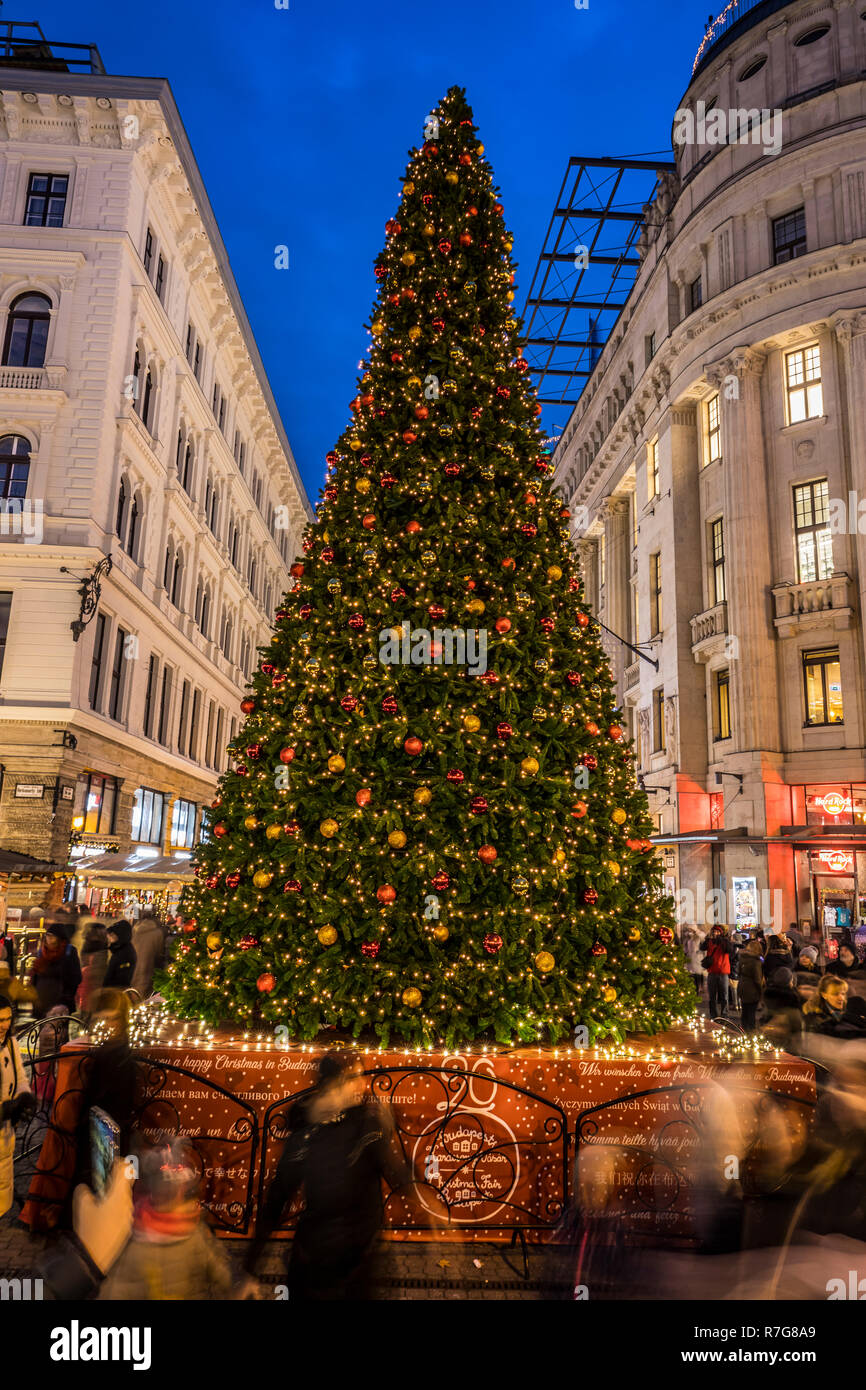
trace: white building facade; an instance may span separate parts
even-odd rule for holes
[[[669,891],[682,892],[683,917],[705,924],[720,905],[729,923],[785,929],[790,923],[837,941],[866,917],[866,655],[862,600],[866,583],[866,504],[858,521],[857,506],[866,496],[866,16],[856,4],[765,3],[728,7],[725,22],[708,33],[674,122],[676,173],[664,173],[645,218],[636,283],[556,449],[556,478],[571,506],[589,601],[607,626],[640,649],[650,662],[610,638],[606,642],[657,824]]]
[[[189,874],[189,856],[240,719],[239,702],[271,627],[310,509],[171,91],[163,81],[0,65],[0,493],[0,766],[0,845],[65,864],[73,836],[78,893],[105,911],[142,886],[163,890]]]

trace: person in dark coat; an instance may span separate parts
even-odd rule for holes
[[[791,942],[787,936],[781,933],[769,937],[764,958],[764,970],[765,980],[769,982],[773,974],[780,969],[794,970],[795,960]]]
[[[131,986],[136,964],[136,953],[131,943],[132,931],[131,923],[126,918],[107,924],[107,935],[110,957],[103,983],[105,989],[127,989]]]
[[[129,1004],[127,996],[118,989],[103,989],[94,995],[88,1032],[94,1046],[82,1067],[83,1089],[79,1121],[76,1132],[76,1173],[73,1187],[80,1181],[92,1186],[89,1112],[94,1105],[104,1111],[119,1127],[119,1153],[124,1156],[130,1152],[136,1094],[136,1068],[128,1038]]]
[[[760,1031],[779,1047],[787,1051],[798,1051],[803,1031],[803,1015],[800,996],[794,986],[793,972],[785,967],[774,971],[765,985],[763,1003],[764,1018],[760,1025]],[[766,971],[766,960],[763,965]]]
[[[329,1053],[320,1062],[318,1083],[311,1095],[296,1102],[289,1117],[289,1136],[261,1212],[244,1267],[251,1280],[262,1249],[294,1196],[303,1188],[304,1205],[291,1246],[288,1274],[289,1295],[292,1300],[324,1301],[359,1299],[366,1297],[371,1260],[383,1220],[382,1177],[394,1188],[411,1183],[410,1171],[392,1157],[389,1141],[391,1120],[385,1106],[359,1103],[358,1076],[342,1058]]]
[[[738,959],[739,971],[739,997],[741,1008],[741,1020],[743,1029],[748,1032],[753,1032],[756,1025],[757,1010],[763,996],[763,977],[760,944],[757,940],[751,940],[740,950]]]
[[[162,964],[165,948],[165,933],[152,908],[145,908],[133,932],[132,942],[136,955],[136,964],[132,979],[132,986],[138,993],[141,999],[145,999],[152,993],[154,973]]]
[[[844,1039],[866,1037],[866,1019],[862,1010],[849,1005],[847,980],[827,973],[821,979],[815,994],[803,1007],[805,1026],[808,1032]],[[855,1000],[854,1006],[863,1001]]]
[[[825,973],[834,975],[840,978],[845,979],[857,972],[862,975],[863,967],[855,951],[849,945],[841,944],[839,952],[838,960],[828,964]]]
[[[81,953],[82,981],[78,995],[78,1006],[86,1012],[90,1009],[93,998],[103,987],[109,960],[108,940],[105,928],[99,922],[88,927]]]
[[[37,993],[37,1002],[34,1007],[36,1017],[43,1018],[53,1009],[64,1009],[70,1013],[74,1011],[77,991],[81,981],[81,967],[77,952],[70,942],[70,926],[64,921],[52,921],[47,924],[42,944],[35,960],[29,982]]]

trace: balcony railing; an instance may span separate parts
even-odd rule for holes
[[[104,74],[105,70],[97,46],[90,44],[75,44],[46,40],[38,22],[6,21],[0,23],[0,67],[43,70],[69,73]]]
[[[62,390],[66,371],[64,367],[47,368],[0,366],[0,388],[33,390],[40,389]]]
[[[726,46],[727,35],[746,17],[759,10],[761,14],[754,14],[751,22],[770,16],[777,10],[783,8],[791,0],[731,0],[722,11],[707,27],[693,64],[692,77],[694,78],[699,68],[705,64],[718,46]],[[743,24],[741,29],[749,29],[750,23]]]
[[[836,572],[828,578],[799,583],[784,583],[773,587],[775,614],[774,623],[780,636],[787,636],[796,631],[827,625],[840,629],[850,626],[854,613],[854,598],[852,581],[846,572]]]
[[[624,691],[630,691],[639,685],[640,675],[640,659],[626,668],[624,674]]]
[[[706,656],[705,645],[727,636],[727,602],[722,602],[690,619],[692,650],[698,660],[702,655]]]

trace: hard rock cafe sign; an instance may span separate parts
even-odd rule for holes
[[[838,792],[832,791],[816,798],[816,805],[832,816],[838,816],[844,811],[851,811],[851,800]]]
[[[840,850],[818,852],[816,858],[827,868],[834,872],[853,872],[853,855]]]

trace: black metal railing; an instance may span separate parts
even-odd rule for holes
[[[104,75],[105,71],[97,46],[90,44],[75,44],[46,40],[38,22],[0,21],[0,66],[36,70]]]
[[[698,71],[715,53],[718,48],[725,46],[733,29],[749,15],[754,23],[759,19],[770,15],[789,4],[792,0],[731,0],[722,11],[708,24],[702,41],[699,47],[693,64],[692,77],[696,75]],[[756,15],[751,12],[761,9],[762,15]],[[742,24],[741,29],[749,28],[749,24]]]

